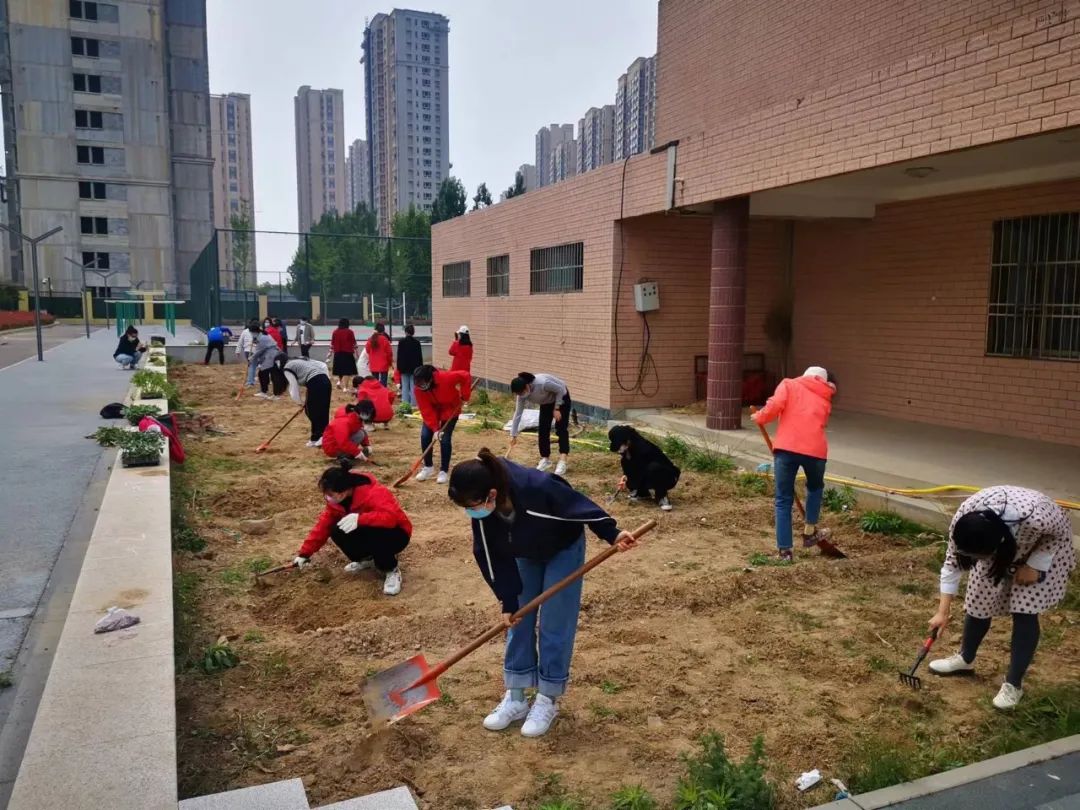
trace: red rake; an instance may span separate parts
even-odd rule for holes
[[[373,723],[385,721],[395,723],[439,700],[441,696],[436,680],[451,667],[506,630],[506,623],[499,621],[449,657],[433,667],[427,661],[424,655],[420,654],[366,679],[362,687],[364,700]],[[613,545],[537,596],[513,614],[511,621],[515,622],[535,610],[543,603],[618,552],[618,547]],[[638,539],[657,525],[656,520],[650,520],[631,533]]]
[[[298,415],[304,411],[304,406],[301,406],[282,426],[278,431],[265,442],[257,447],[255,452],[258,453],[264,452],[269,446],[272,441],[279,436]]]
[[[824,537],[819,536],[817,540],[817,545],[821,553],[825,556],[834,559],[846,559],[848,556],[835,546],[831,541]],[[768,432],[763,425],[757,424],[770,453],[773,453],[773,444]],[[794,501],[800,513],[804,519],[806,515],[804,506],[797,492],[794,495]],[[757,408],[751,407],[750,411],[751,415],[757,412]]]
[[[913,665],[908,672],[902,671],[898,673],[900,682],[916,690],[920,690],[922,685],[921,679],[915,675],[916,670],[927,655],[938,635],[938,628],[934,628],[931,632],[930,636],[925,640]]]

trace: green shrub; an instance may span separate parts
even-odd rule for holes
[[[915,751],[909,747],[901,747],[876,737],[869,737],[859,740],[857,745],[853,746],[843,766],[847,776],[844,780],[852,794],[869,792],[918,778],[924,775],[918,768],[918,758]]]
[[[775,790],[766,777],[766,764],[763,738],[759,736],[753,742],[751,751],[741,763],[733,763],[726,753],[723,736],[711,732],[700,739],[701,752],[697,755],[684,757],[687,774],[679,780],[674,810],[772,810],[775,806]]]
[[[776,556],[763,552],[755,552],[750,557],[748,562],[752,566],[787,566],[793,564],[789,561],[783,560]]]
[[[220,640],[205,651],[199,667],[207,674],[212,674],[232,668],[238,665],[239,659],[226,640]]]
[[[857,506],[857,496],[854,490],[850,485],[845,485],[839,488],[829,488],[824,491],[822,504],[826,511],[836,513],[851,511]]]
[[[654,798],[641,785],[635,786],[625,786],[617,791],[612,798],[611,810],[658,810],[659,806]]]
[[[118,445],[123,435],[132,432],[120,427],[100,427],[94,433],[87,437],[94,439],[103,447],[113,447]]]
[[[748,496],[757,495],[766,495],[768,492],[768,481],[763,477],[751,472],[742,472],[737,475],[735,479],[736,486],[740,495]]]
[[[675,462],[685,462],[690,452],[690,447],[684,439],[676,435],[666,435],[661,442],[661,447],[665,454]]]
[[[686,460],[686,466],[690,469],[698,472],[716,474],[730,473],[736,469],[736,464],[731,458],[715,452],[697,447],[692,447]]]
[[[202,551],[207,547],[207,542],[196,530],[182,522],[174,522],[172,530],[172,542],[174,550],[179,551],[186,551],[194,554]]]
[[[472,404],[477,407],[482,407],[490,404],[490,395],[486,389],[481,388],[475,392],[475,395],[472,400]]]
[[[410,404],[405,402],[402,402],[397,405],[396,410],[397,415],[401,416],[405,416],[413,413],[413,408]]]
[[[131,425],[137,426],[143,417],[149,416],[157,417],[161,415],[161,411],[157,406],[151,405],[133,405],[125,408],[125,416]]]
[[[927,545],[941,539],[941,534],[927,527],[889,511],[870,511],[863,514],[860,520],[860,527],[864,532],[904,537],[914,546]]]

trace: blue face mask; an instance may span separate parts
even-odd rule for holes
[[[472,519],[481,520],[492,514],[494,508],[480,507],[470,507],[465,509],[466,514]]]

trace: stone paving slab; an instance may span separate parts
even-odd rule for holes
[[[179,802],[179,810],[309,810],[310,806],[301,780],[299,778],[188,799]],[[385,810],[391,810],[388,805]]]
[[[318,808],[318,810],[419,810],[408,788],[403,786],[391,790],[369,795],[340,802]]]

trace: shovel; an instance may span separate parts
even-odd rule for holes
[[[372,722],[397,722],[439,700],[442,695],[435,680],[452,666],[508,629],[503,621],[499,621],[464,647],[433,667],[427,661],[424,655],[420,654],[366,679],[362,687],[364,700]],[[512,615],[511,622],[515,622],[535,610],[543,603],[619,551],[618,546],[612,545],[520,608]],[[650,520],[631,533],[638,539],[657,525],[656,520]]]
[[[409,480],[420,468],[428,452],[432,451],[441,436],[441,426],[440,430],[435,432],[431,440],[422,453],[403,476],[396,480],[391,486],[396,489]]]
[[[828,539],[824,537],[819,537],[817,542],[820,552],[825,556],[834,559],[846,559],[847,555],[840,550]],[[758,427],[771,454],[773,451],[773,446],[772,441],[765,427],[759,424]],[[794,501],[801,515],[805,518],[806,513],[801,499],[797,493],[794,493]],[[756,413],[757,409],[751,406],[750,413],[752,414]]]
[[[278,431],[265,442],[258,446],[255,452],[260,453],[265,451],[273,440],[279,436],[298,415],[304,411],[304,406],[301,406],[282,426]]]
[[[900,682],[910,687],[915,690],[920,690],[922,685],[921,680],[915,673],[920,664],[925,658],[938,635],[938,628],[934,628],[931,632],[930,636],[924,642],[913,665],[909,671],[901,671],[898,673]]]

